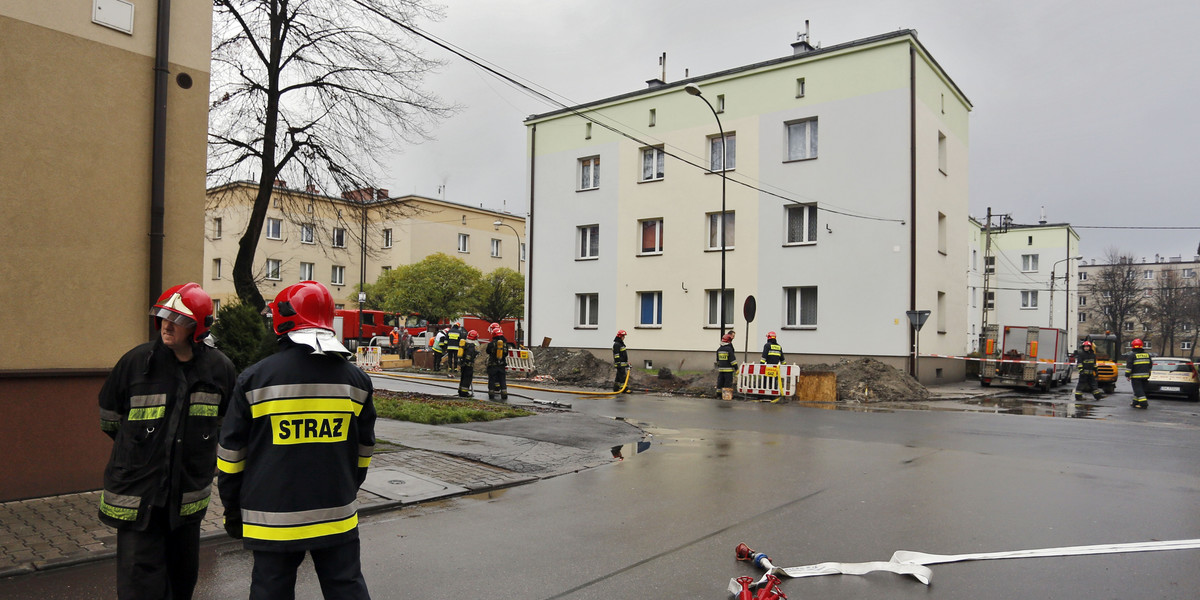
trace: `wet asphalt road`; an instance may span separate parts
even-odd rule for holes
[[[759,574],[732,556],[739,541],[768,553],[779,566],[886,560],[898,549],[947,554],[1200,537],[1200,407],[1183,401],[1152,401],[1151,411],[1132,410],[1126,384],[1077,419],[1003,414],[1030,408],[1078,416],[1064,393],[1000,401],[991,412],[948,411],[954,403],[891,412],[830,410],[819,407],[632,395],[615,399],[569,398],[576,410],[629,419],[652,433],[648,449],[624,446],[624,461],[485,495],[436,502],[365,518],[362,530],[365,574],[375,598],[541,598],[545,599],[724,598],[729,577]],[[921,599],[1102,598],[1195,598],[1200,591],[1200,549],[1165,552],[934,564],[932,586],[889,573],[785,580],[783,588],[790,598]],[[111,561],[0,582],[0,598],[113,598]],[[197,599],[246,597],[250,557],[234,542],[206,544]],[[310,567],[301,570],[297,598],[321,597]]]

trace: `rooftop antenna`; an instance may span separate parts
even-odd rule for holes
[[[1045,225],[1047,222],[1046,214],[1045,209],[1045,205],[1041,206],[1041,210],[1039,224]]]
[[[661,67],[661,81],[666,82],[666,59],[667,55],[664,51],[659,58],[659,63]]]

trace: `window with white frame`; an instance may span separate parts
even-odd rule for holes
[[[816,117],[807,119],[785,123],[786,129],[787,144],[785,161],[793,161],[813,159],[818,157],[818,122]]]
[[[1182,270],[1182,278],[1195,278],[1195,269],[1191,268],[1186,268]]]
[[[212,299],[212,310],[213,320],[216,320],[220,310],[221,304],[219,299]]]
[[[522,263],[526,261],[526,245],[523,241],[519,245],[519,255],[520,253],[519,259]]]
[[[663,253],[663,219],[659,218],[655,219],[648,219],[639,221],[639,225],[641,234],[640,238],[639,255],[654,255]]]
[[[1192,349],[1193,343],[1190,341],[1181,341],[1180,344],[1180,349],[1185,351],[1190,350]]]
[[[724,247],[731,250],[735,245],[735,213],[731,211],[723,213],[723,218],[721,213],[707,213],[708,227],[708,250],[719,250],[722,246],[722,238],[724,241]]]
[[[709,137],[708,141],[710,157],[710,172],[719,172],[723,170],[733,170],[736,166],[736,136],[732,133],[726,133],[724,145],[719,135]]]
[[[639,310],[639,326],[644,327],[661,327],[662,323],[662,291],[638,292]]]
[[[577,227],[577,259],[595,259],[599,257],[599,225],[586,225]]]
[[[796,79],[796,98],[801,98],[805,96],[806,86],[805,78],[801,77]]]
[[[1024,254],[1022,257],[1022,272],[1034,272],[1038,271],[1038,264],[1039,254]]]
[[[282,228],[282,220],[274,218],[266,218],[265,234],[267,239],[277,240],[281,240],[282,236],[281,232]]]
[[[936,332],[946,334],[947,328],[946,292],[937,291],[936,312],[936,321],[937,327]]]
[[[1078,305],[1082,307],[1082,306],[1086,306],[1087,302],[1087,296],[1082,296],[1082,295],[1078,297]]]
[[[986,274],[995,274],[995,256],[985,256],[984,261],[984,270]]]
[[[281,260],[277,259],[267,259],[266,262],[265,279],[270,280],[281,280]]]
[[[733,325],[734,313],[734,290],[727,288],[724,295],[723,301],[720,301],[722,296],[719,289],[706,290],[707,306],[707,312],[706,327],[722,327],[719,315],[723,316],[724,325],[728,327]]]
[[[1131,321],[1127,321],[1123,323],[1124,327],[1124,331],[1130,332],[1134,331],[1135,327],[1133,322]]]
[[[332,231],[332,246],[336,248],[346,248],[346,229],[334,227]]]
[[[937,146],[938,152],[938,166],[939,170],[943,175],[947,174],[947,138],[945,134],[939,131],[938,134]]]
[[[222,218],[213,218],[213,224],[212,239],[221,239],[223,231],[223,222]]]
[[[658,147],[642,149],[642,162],[641,181],[651,181],[662,180],[664,176],[665,154],[662,148]]]
[[[947,255],[947,218],[944,213],[938,212],[937,229],[937,234],[938,252],[943,255]]]
[[[221,268],[222,266],[220,258],[212,259],[211,279],[216,280],[221,279]]]
[[[301,281],[309,281],[313,280],[314,270],[314,263],[306,262],[301,262],[299,268]]]
[[[991,310],[995,308],[995,291],[987,291],[984,296],[985,302],[984,309]]]
[[[393,245],[393,230],[390,228],[386,228],[382,230],[383,241],[382,248],[391,248]]]
[[[1192,327],[1193,326],[1189,323],[1185,323],[1181,324],[1181,330],[1184,332],[1190,332]]]
[[[496,258],[501,258],[501,240],[493,238],[489,241],[491,241],[491,249],[490,256]]]
[[[1078,322],[1083,323],[1087,322],[1087,313],[1083,312],[1079,312],[1078,315]]]
[[[315,238],[314,225],[310,224],[301,224],[300,240],[302,244],[311,244],[315,243]]]
[[[1106,299],[1112,298],[1111,297],[1113,292],[1109,291],[1103,291],[1102,293],[1102,297]]]
[[[331,271],[331,285],[345,285],[345,267],[340,265],[333,265]]]
[[[817,286],[805,286],[803,287],[784,287],[784,304],[785,308],[784,327],[815,327],[817,323]]]
[[[806,244],[815,243],[817,239],[817,207],[814,203],[805,205],[791,205],[786,207],[786,244]]]
[[[576,326],[580,328],[595,328],[598,323],[598,294],[593,293],[591,294],[576,294]]]
[[[579,191],[585,190],[598,189],[600,178],[600,156],[592,156],[594,157],[583,158],[579,160]]]
[[[1146,280],[1152,280],[1154,277],[1154,271],[1152,270],[1144,270],[1143,273],[1143,278]]]
[[[1078,280],[1081,281],[1086,281],[1088,273],[1085,271],[1080,271],[1078,274]]]
[[[1038,308],[1038,292],[1034,290],[1032,291],[1021,291],[1021,308],[1026,309]]]
[[[458,234],[457,251],[460,253],[469,253],[469,234],[460,233]]]

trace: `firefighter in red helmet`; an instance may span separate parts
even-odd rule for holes
[[[780,364],[784,362],[784,355],[781,347],[776,338],[776,332],[771,331],[766,335],[767,339],[764,345],[762,353],[761,363],[766,364]]]
[[[723,390],[729,389],[733,387],[733,383],[734,375],[737,371],[736,353],[732,343],[734,335],[732,331],[722,337],[721,342],[716,355],[718,371],[717,387],[720,394],[724,394]]]
[[[1146,383],[1151,375],[1152,361],[1150,354],[1144,350],[1144,342],[1139,338],[1134,340],[1130,343],[1132,351],[1127,361],[1125,372],[1125,377],[1130,380],[1133,391],[1132,407],[1142,409],[1148,408],[1148,401],[1146,395]]]
[[[356,496],[369,468],[375,443],[372,381],[363,371],[345,359],[350,354],[333,333],[334,303],[328,289],[318,282],[304,281],[284,289],[269,306],[280,351],[246,369],[239,377],[222,430],[218,452],[218,487],[225,510],[225,530],[254,554],[250,599],[293,598],[297,569],[307,553],[311,556],[324,596],[332,598],[363,599],[370,598],[361,569]]]
[[[1084,393],[1089,393],[1097,400],[1101,399],[1103,395],[1097,383],[1097,364],[1093,345],[1091,341],[1086,340],[1081,343],[1080,349],[1076,354],[1076,359],[1079,369],[1079,379],[1074,394],[1076,402],[1082,400]]]
[[[626,330],[619,330],[616,334],[613,341],[613,348],[614,366],[616,370],[613,387],[614,392],[632,393],[628,386],[629,370],[628,353],[624,340],[627,334]]]
[[[117,598],[190,598],[197,580],[200,528],[209,503],[216,450],[216,435],[235,385],[236,369],[230,360],[213,346],[208,333],[212,322],[212,299],[197,283],[187,283],[167,289],[149,311],[159,327],[159,339],[134,347],[117,362],[101,389],[99,399],[101,430],[115,440],[104,474],[104,490],[100,498],[99,520],[117,529]]]
[[[508,341],[504,335],[501,326],[497,323],[491,323],[489,327],[490,341],[486,347],[487,358],[486,367],[488,378],[488,400],[507,400],[508,396],[506,380]]]
[[[472,387],[475,362],[478,354],[477,344],[478,334],[476,330],[470,330],[458,347],[460,374],[460,383],[458,393],[459,397],[473,398],[473,392]]]

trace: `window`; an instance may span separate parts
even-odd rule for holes
[[[985,274],[995,274],[995,256],[985,256],[984,262],[985,266]]]
[[[786,207],[786,244],[796,244],[815,243],[817,234],[817,208],[815,204],[808,205],[794,205]]]
[[[805,78],[801,77],[796,80],[796,98],[801,98],[805,96]]]
[[[1078,274],[1078,280],[1081,281],[1086,281],[1088,273],[1085,271],[1080,271]]]
[[[392,266],[388,266],[384,265],[386,266],[381,266],[381,272],[384,273],[388,272],[388,271],[392,270]]]
[[[491,241],[491,257],[497,258],[501,258],[501,240],[492,238]]]
[[[331,285],[345,285],[345,266],[333,265],[331,271]]]
[[[599,248],[598,225],[586,225],[577,228],[577,259],[596,259],[599,255],[598,246]]]
[[[1078,299],[1078,305],[1082,307],[1082,306],[1086,306],[1087,302],[1086,303],[1087,297],[1085,296],[1079,296]]]
[[[659,218],[639,221],[641,233],[640,252],[638,253],[642,255],[655,254],[661,254],[663,251],[663,219]]]
[[[727,250],[733,248],[735,244],[735,212],[726,212],[723,219],[721,213],[707,213],[709,231],[708,250],[717,250],[721,249],[722,235],[724,235],[724,246]]]
[[[1022,272],[1034,272],[1038,271],[1038,262],[1039,254],[1026,254],[1022,256]]]
[[[947,255],[947,218],[945,214],[938,212],[937,231],[938,252],[943,255]]]
[[[383,234],[383,248],[391,248],[393,245],[393,231],[390,227],[386,229],[383,229],[382,236]]]
[[[300,281],[309,281],[313,280],[314,268],[314,263],[302,262],[300,264]]]
[[[1079,312],[1081,313],[1078,313],[1078,321],[1079,323],[1083,323],[1087,322],[1087,313],[1083,312]]]
[[[1190,332],[1192,327],[1193,326],[1189,323],[1185,323],[1181,325],[1181,330],[1184,332]]]
[[[734,290],[726,288],[723,300],[719,302],[721,294],[719,289],[713,290],[706,290],[707,302],[707,327],[722,327],[722,324],[718,322],[718,313],[722,314],[725,326],[732,326],[734,315]]]
[[[311,244],[315,243],[314,226],[311,224],[302,224],[301,229],[300,241],[304,244]]]
[[[1154,277],[1154,271],[1150,270],[1144,270],[1143,273],[1143,278],[1146,280],[1152,280]]]
[[[946,135],[939,131],[938,134],[937,146],[938,154],[938,166],[939,170],[943,175],[947,174],[947,140]]]
[[[787,154],[786,161],[806,160],[816,158],[818,153],[818,123],[816,117],[805,120],[787,123]]]
[[[212,239],[221,239],[223,226],[222,218],[213,218],[213,224]]]
[[[661,327],[662,323],[662,291],[655,291],[653,292],[641,292],[638,294],[639,300],[639,326],[644,327]]]
[[[266,223],[266,238],[269,239],[278,240],[282,239],[281,232],[282,222],[280,219],[272,218],[267,218]]]
[[[1111,297],[1112,293],[1110,292],[1112,291],[1103,291],[1102,293],[1102,297],[1106,299],[1112,298]]]
[[[221,305],[219,299],[212,299],[212,310],[213,320],[215,321],[220,310]]]
[[[579,189],[581,191],[585,190],[598,189],[600,178],[600,172],[599,168],[600,158],[596,156],[579,160],[579,180],[580,184]]]
[[[524,242],[519,243],[519,251],[520,255],[519,259],[522,263],[526,261],[526,246]]]
[[[1037,308],[1038,304],[1038,291],[1021,291],[1021,308],[1026,309],[1030,309]]]
[[[1183,350],[1191,350],[1193,345],[1191,341],[1181,341],[1180,345],[1180,349]],[[214,304],[215,306],[215,302],[214,300]]]
[[[469,253],[469,234],[459,233],[458,236],[458,242],[457,251],[460,253]]]
[[[1130,321],[1126,321],[1128,322],[1124,322],[1124,331],[1130,332],[1134,331],[1134,323]]]
[[[598,323],[598,294],[576,294],[576,323],[577,327],[586,328],[595,328]]]
[[[985,309],[990,310],[995,308],[995,291],[987,291],[985,294]]]
[[[725,110],[725,97],[722,93],[716,96],[717,101],[715,109],[717,113],[723,113]]]
[[[332,246],[336,248],[342,248],[346,247],[346,230],[343,228],[334,228],[332,232]]]
[[[211,278],[214,280],[218,280],[221,279],[221,259],[217,258],[212,260]]]
[[[664,179],[664,165],[665,155],[662,148],[646,148],[642,150],[642,170],[641,181],[655,181]]]
[[[269,280],[281,280],[280,270],[281,272],[281,261],[277,259],[266,259],[266,269],[265,278]]]
[[[591,139],[592,135],[592,124],[593,123],[589,122],[585,124],[585,139]]]
[[[815,327],[817,323],[817,287],[784,287],[785,301],[784,327]]]
[[[1195,269],[1188,268],[1182,270],[1182,278],[1195,278]]]
[[[723,170],[733,170],[736,165],[736,138],[734,133],[726,133],[725,138],[726,144],[723,144],[720,136],[713,136],[709,138],[710,167],[710,172],[719,172]],[[727,154],[722,153],[724,145],[728,145]]]
[[[649,121],[648,126],[653,127],[656,125],[656,109],[651,108],[653,109],[649,109]]]

